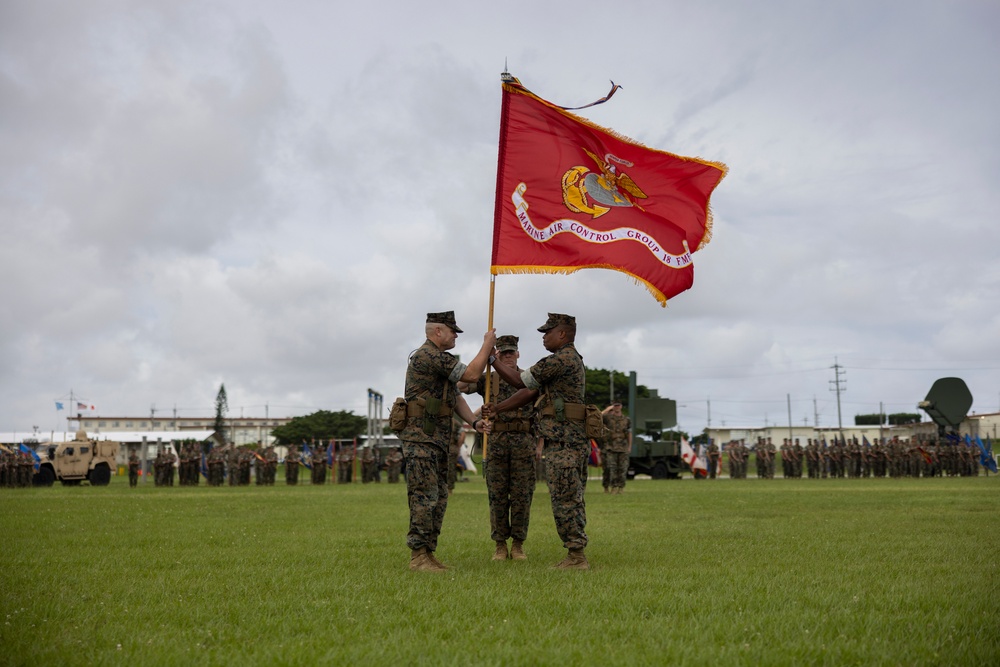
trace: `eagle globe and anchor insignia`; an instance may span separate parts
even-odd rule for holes
[[[634,164],[609,153],[603,159],[586,149],[582,149],[600,167],[600,173],[591,172],[586,166],[576,166],[566,171],[562,178],[563,199],[567,208],[573,212],[589,214],[594,218],[600,217],[615,207],[634,207],[643,210],[634,200],[648,198],[639,187],[619,166],[630,168]]]
[[[574,213],[589,215],[593,221],[615,208],[633,208],[646,213],[637,201],[649,198],[622,168],[634,167],[633,163],[609,153],[603,159],[586,149],[581,149],[599,166],[599,173],[582,166],[575,166],[564,172],[561,181],[564,206]],[[638,243],[646,248],[659,264],[666,268],[683,269],[692,264],[691,252],[686,239],[681,239],[682,252],[673,253],[666,250],[651,232],[626,226],[607,229],[594,229],[580,221],[567,218],[556,219],[545,225],[538,225],[532,220],[526,195],[528,187],[521,181],[511,194],[511,201],[522,231],[537,243],[546,243],[562,233],[570,234],[587,243],[603,245],[622,241]]]

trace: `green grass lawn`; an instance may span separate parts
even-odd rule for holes
[[[48,665],[269,664],[513,665],[816,664],[841,665],[1000,665],[1000,574],[997,569],[1000,479],[992,477],[941,479],[632,481],[622,497],[602,494],[599,479],[587,485],[590,572],[551,570],[564,553],[556,535],[544,483],[537,487],[525,562],[492,562],[485,487],[480,477],[459,485],[450,502],[437,555],[453,569],[443,574],[408,572],[406,492],[403,484],[251,487],[130,489],[125,478],[114,477],[110,486],[0,489],[0,664]]]

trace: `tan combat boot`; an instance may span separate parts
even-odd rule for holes
[[[509,555],[507,546],[506,541],[496,541],[496,549],[493,555],[491,560],[496,561],[503,561],[507,560]]]
[[[438,560],[432,551],[428,551],[427,555],[430,561],[437,567],[442,570],[448,570],[450,567]]]
[[[444,571],[443,568],[435,564],[426,548],[427,547],[411,550],[411,558],[409,568],[412,571],[439,572]]]
[[[511,559],[516,560],[527,560],[527,556],[523,550],[523,542],[517,540],[513,540],[510,555]]]
[[[557,569],[566,569],[589,570],[589,565],[583,549],[570,549],[567,556],[561,562],[553,567]]]

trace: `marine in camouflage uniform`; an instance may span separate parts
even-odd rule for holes
[[[711,439],[707,450],[709,471],[709,475],[710,479],[715,479],[722,476],[722,467],[721,452],[714,440]]]
[[[208,482],[209,486],[222,486],[225,476],[225,447],[213,446],[209,451],[207,458],[207,464],[209,473]]]
[[[288,451],[285,458],[285,477],[287,485],[297,485],[298,479],[300,455],[296,446],[293,444],[288,446]]]
[[[130,449],[128,461],[129,487],[137,487],[139,468],[140,470],[140,461],[134,448]]]
[[[401,471],[403,458],[400,449],[394,447],[388,452],[386,459],[387,466],[388,482],[394,484],[399,482]]]
[[[326,454],[321,442],[317,445],[315,438],[312,442],[312,456],[311,483],[315,485],[322,485],[326,483],[327,465]]]
[[[6,487],[10,482],[9,470],[11,465],[12,455],[4,446],[0,445],[0,487]]]
[[[26,488],[31,486],[34,465],[33,458],[29,452],[21,452],[19,464],[19,487]]]
[[[174,452],[168,450],[166,454],[165,460],[167,483],[168,486],[173,487],[176,473],[176,465],[178,461],[178,458]]]
[[[501,403],[484,405],[484,414],[490,416],[518,408],[536,399],[536,433],[541,439],[535,455],[545,454],[546,475],[557,532],[569,554],[556,567],[562,569],[590,569],[584,550],[588,543],[584,494],[586,477],[580,473],[586,469],[590,448],[585,428],[585,368],[582,357],[575,348],[576,320],[570,315],[550,313],[547,320],[538,330],[543,333],[543,346],[551,353],[519,375],[501,364],[493,364],[500,377],[520,390]]]
[[[490,515],[491,539],[497,544],[492,560],[527,560],[523,545],[527,537],[531,505],[536,482],[534,462],[535,454],[535,439],[532,433],[532,406],[526,405],[498,415],[492,424],[491,434],[487,441],[486,455],[483,464],[488,493]],[[511,335],[497,337],[497,361],[518,373],[518,337]],[[490,373],[490,401],[500,402],[515,394],[518,389],[502,379],[496,373]],[[474,383],[459,383],[460,388],[467,393],[477,393],[486,397],[486,375]],[[507,540],[513,541],[508,552]]]
[[[462,333],[455,320],[453,311],[428,313],[425,326],[426,341],[410,355],[406,376],[404,395],[407,406],[405,427],[399,432],[406,469],[409,521],[407,544],[411,551],[410,570],[443,572],[446,568],[435,556],[448,498],[448,453],[452,435],[452,414],[457,412],[458,416],[481,431],[486,427],[484,420],[476,419],[457,387],[457,381],[473,382],[482,375],[496,340],[495,331],[487,331],[480,350],[467,367],[447,351],[454,347],[457,334]]]
[[[346,444],[342,444],[337,454],[337,484],[344,484],[352,483],[353,479],[354,459],[355,461],[353,447]]]
[[[623,415],[621,403],[616,402],[607,407],[603,412],[603,420],[605,428],[605,446],[602,452],[604,466],[608,473],[608,486],[611,494],[621,494],[625,486],[630,454],[632,446],[632,438],[629,418]]]
[[[161,447],[158,451],[153,463],[154,475],[154,486],[159,487],[164,485],[164,453]]]
[[[378,481],[376,477],[376,466],[377,464],[374,447],[373,445],[366,445],[362,450],[362,454],[361,458],[362,464],[362,483],[367,484],[370,482]]]

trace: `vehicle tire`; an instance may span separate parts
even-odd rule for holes
[[[89,474],[88,476],[91,486],[105,486],[109,484],[111,476],[110,467],[106,464],[98,464]]]
[[[32,482],[34,486],[42,486],[49,487],[53,486],[55,479],[54,473],[52,469],[47,467],[40,467],[39,471],[34,474]]]
[[[636,471],[635,470],[631,468],[627,470],[626,476],[627,480],[631,481],[635,479],[636,475]]]
[[[667,465],[664,461],[658,461],[654,466],[651,472],[651,477],[654,479],[665,479],[669,476],[669,471]]]

